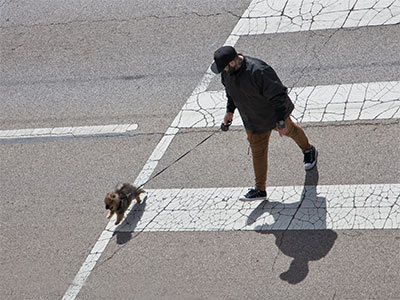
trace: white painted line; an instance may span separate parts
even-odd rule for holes
[[[339,121],[362,120],[395,119],[400,118],[400,81],[393,81],[389,82],[380,82],[330,85],[302,87],[293,88],[289,91],[289,95],[295,105],[295,109],[292,114],[293,118],[300,122],[318,122]],[[179,120],[176,126],[180,128],[209,127],[219,126],[223,120],[226,109],[226,98],[225,91],[206,91],[196,95],[192,95],[186,103],[180,113]],[[236,113],[232,126],[241,126],[242,122],[238,113]]]
[[[313,1],[295,0],[253,0],[248,9],[239,22],[234,30],[233,34],[240,36],[292,32],[309,31],[314,30],[346,28],[369,26],[392,25],[400,23],[400,1],[396,0],[334,0],[317,0]]]
[[[140,206],[136,207],[137,211],[131,212],[119,230],[132,232],[137,231],[155,232],[172,231],[218,231],[241,230],[314,230],[329,229],[340,230],[363,229],[400,229],[400,184],[367,184],[363,185],[335,185],[268,187],[267,192],[269,201],[242,202],[237,198],[247,192],[247,188],[221,188],[148,190],[148,196],[144,210]],[[140,212],[140,220],[136,217]]]
[[[62,299],[65,300],[71,300],[75,299],[100,257],[106,247],[111,239],[116,228],[113,224],[116,221],[112,218],[102,233],[75,277],[72,283],[67,290]],[[180,123],[181,113],[178,114],[156,147],[141,171],[135,181],[134,185],[140,185],[147,181],[150,178],[158,164],[158,163],[165,153],[176,134],[178,133],[179,129],[177,125]],[[205,92],[215,75],[211,70],[211,62],[210,66],[198,85],[193,91],[191,97]],[[239,38],[237,35],[230,34],[224,45],[235,46]]]
[[[17,129],[19,130],[0,130],[0,140],[20,139],[31,138],[38,138],[61,137],[70,137],[87,136],[91,136],[111,134],[118,134],[129,133],[129,132],[137,129],[138,125],[136,124],[113,124],[115,125],[97,126],[64,127],[46,128]]]

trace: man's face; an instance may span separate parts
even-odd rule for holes
[[[230,62],[224,69],[224,71],[226,71],[227,73],[231,73],[230,74],[235,72],[237,68],[237,65],[236,60],[234,60]]]

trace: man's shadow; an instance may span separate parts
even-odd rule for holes
[[[280,274],[281,279],[291,284],[296,284],[301,282],[307,277],[309,270],[309,262],[319,260],[327,255],[332,248],[338,235],[332,230],[326,228],[326,198],[318,197],[316,188],[318,183],[319,176],[317,166],[312,169],[306,172],[305,183],[299,202],[292,203],[288,203],[264,201],[248,216],[247,224],[249,225],[255,222],[263,213],[267,212],[273,216],[275,223],[271,224],[266,224],[256,227],[256,231],[262,234],[273,234],[276,238],[276,244],[282,253],[293,258],[288,270]],[[272,230],[278,228],[281,230]]]
[[[124,244],[132,239],[132,233],[137,226],[145,210],[147,198],[147,194],[140,204],[135,203],[130,211],[126,216],[122,223],[118,225],[114,232],[113,236],[117,235],[116,236],[116,240],[117,244]]]

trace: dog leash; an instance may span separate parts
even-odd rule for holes
[[[219,129],[215,131],[201,141],[192,148],[180,156],[176,159],[170,164],[158,172],[142,184],[136,188],[138,188],[138,189],[142,187],[152,180],[154,179],[160,175],[165,171],[168,169],[187,155],[194,150],[204,143],[218,132],[221,130],[224,131],[228,131],[231,124],[232,123],[228,123],[228,125],[226,125],[223,123],[222,123]]]

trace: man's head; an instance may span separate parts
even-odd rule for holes
[[[214,73],[218,74],[220,73],[224,70],[227,72],[233,73],[234,72],[240,67],[238,63],[238,55],[236,51],[233,47],[229,46],[223,46],[215,51],[214,56],[214,61],[211,67],[211,69]]]

